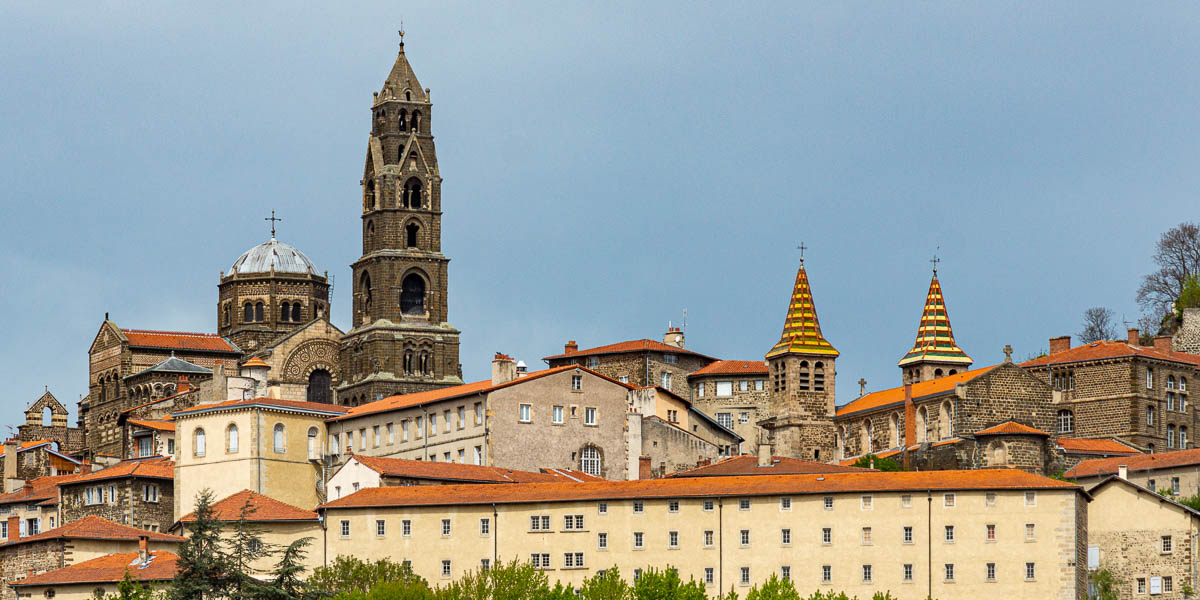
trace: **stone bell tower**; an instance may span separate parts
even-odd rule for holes
[[[840,353],[823,337],[813,302],[813,297],[802,257],[780,340],[766,355],[770,381],[770,416],[758,424],[765,430],[775,454],[800,459],[830,462],[835,459],[835,430],[833,419],[835,408],[835,362]]]
[[[353,265],[353,327],[343,339],[341,353],[343,384],[337,389],[339,403],[357,405],[392,395],[423,391],[462,383],[459,359],[460,332],[448,323],[447,257],[441,253],[442,187],[432,132],[430,89],[422,88],[406,57],[402,34],[399,54],[381,89],[375,93],[371,113],[371,127],[362,181],[362,256]]]

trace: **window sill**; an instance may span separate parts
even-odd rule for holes
[[[680,547],[676,546],[672,547],[670,546],[666,549],[669,551],[676,551],[680,550]]]

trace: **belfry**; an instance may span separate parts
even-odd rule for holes
[[[969,369],[973,361],[956,343],[948,316],[942,291],[935,266],[922,312],[914,346],[897,362],[902,371],[903,383],[915,383],[955,374]]]

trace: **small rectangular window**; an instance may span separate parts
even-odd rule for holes
[[[825,496],[823,499],[823,505],[825,510],[832,510],[834,506],[834,498],[830,496]]]
[[[996,524],[986,524],[986,541],[996,541]]]
[[[668,548],[679,548],[679,535],[677,531],[668,531]]]
[[[1036,531],[1035,524],[1029,523],[1025,525],[1025,536],[1027,541],[1031,541],[1035,539],[1035,533]]]
[[[781,529],[781,544],[786,546],[791,544],[791,531],[789,528]]]
[[[376,425],[371,429],[373,430],[374,442],[373,447],[378,447],[381,445],[382,441],[380,426]]]
[[[457,416],[458,420],[457,425],[459,430],[464,429],[466,425],[465,412],[465,406],[459,406],[457,409]]]
[[[519,409],[519,422],[524,423],[531,423],[531,416],[532,406],[529,404],[520,404]]]
[[[386,425],[387,445],[393,445],[395,441],[394,436],[394,423],[387,423]]]
[[[862,565],[862,579],[863,583],[872,583],[873,579],[872,578],[872,565]]]
[[[668,501],[668,513],[679,513],[679,501],[675,500]]]
[[[861,497],[861,508],[864,510],[871,510],[873,507],[873,497],[869,495],[865,495]]]
[[[582,387],[582,375],[573,375],[572,380],[571,389],[574,391],[581,391]]]
[[[904,544],[909,544],[913,543],[913,527],[909,526],[903,526],[903,532],[902,539]]]
[[[1033,562],[1025,562],[1025,580],[1033,580],[1036,578],[1035,563]]]
[[[827,545],[832,544],[832,532],[831,528],[822,528],[822,544]]]
[[[750,530],[746,529],[741,529],[739,535],[740,545],[744,547],[749,546],[750,542]]]
[[[480,526],[479,528],[481,536],[486,536],[490,535],[490,518],[480,518]]]
[[[706,547],[712,547],[714,544],[714,530],[705,530],[703,533],[703,545]]]
[[[350,535],[350,520],[341,520],[340,525],[340,534],[342,538],[348,538]]]
[[[749,585],[750,581],[750,567],[740,567],[740,585]]]
[[[901,496],[901,504],[902,508],[911,508],[912,504],[912,495],[906,494]]]
[[[704,570],[704,580],[705,584],[710,585],[714,583],[714,568],[710,567],[706,567]]]
[[[601,532],[597,534],[597,547],[600,549],[607,549],[608,545],[608,534],[605,532]]]
[[[944,507],[954,507],[956,500],[955,494],[951,493],[947,493],[943,495],[944,501]]]
[[[644,503],[641,501],[634,501],[633,504],[633,513],[638,514],[642,514],[644,511]]]
[[[955,541],[955,529],[953,525],[946,525],[945,528],[945,542],[951,543]]]
[[[599,502],[597,506],[597,510],[598,514],[607,514],[608,510],[607,502]]]
[[[784,511],[791,511],[791,497],[780,497],[780,509]]]
[[[384,537],[386,534],[386,522],[382,519],[377,519],[376,522],[376,535],[379,537]]]
[[[733,385],[732,381],[718,381],[716,384],[716,395],[719,397],[727,397],[732,396],[733,390]]]
[[[595,426],[597,423],[597,409],[593,407],[586,407],[584,413],[585,417],[584,420],[584,424],[588,426]]]
[[[947,563],[944,565],[945,575],[945,581],[955,581],[955,572],[953,563]]]
[[[442,560],[442,566],[441,573],[442,577],[450,577],[452,573],[451,564],[451,560]]]
[[[1161,536],[1161,553],[1171,553],[1173,549],[1172,535]]]
[[[402,533],[403,537],[411,537],[411,520],[405,518],[402,522]]]
[[[997,499],[997,494],[993,492],[989,492],[985,494],[985,506],[995,506]]]
[[[564,420],[564,411],[562,406],[553,406],[552,411],[552,424],[563,424]]]
[[[634,532],[633,537],[633,547],[636,549],[640,549],[644,547],[643,532]]]
[[[864,545],[871,545],[873,542],[873,533],[871,527],[862,527],[861,542]]]
[[[751,506],[750,499],[744,498],[739,500],[739,510],[745,511],[750,510]]]
[[[823,565],[821,568],[821,579],[822,583],[828,583],[832,582],[832,569],[831,565]]]
[[[995,581],[996,575],[995,576],[996,567],[995,563],[988,562],[990,563],[986,563],[986,568],[985,577],[987,581]]]
[[[1037,495],[1036,491],[1026,491],[1024,494],[1024,502],[1025,506],[1036,506],[1036,501]]]
[[[441,524],[441,531],[443,537],[447,537],[451,535],[451,519],[442,519]]]
[[[1137,594],[1145,594],[1147,589],[1146,584],[1146,578],[1137,578],[1136,580]]]
[[[710,512],[714,510],[714,500],[703,500],[703,511]]]

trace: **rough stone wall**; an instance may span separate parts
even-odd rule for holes
[[[905,442],[904,437],[905,425],[903,407],[892,407],[869,413],[834,419],[838,438],[841,442],[841,458],[857,456],[871,452],[876,453],[897,447]],[[865,445],[864,440],[870,440]]]
[[[571,364],[583,366],[609,377],[619,380],[626,378],[628,383],[639,387],[652,386],[662,387],[662,373],[670,374],[670,391],[681,397],[695,401],[688,380],[689,375],[711,363],[712,360],[690,354],[671,354],[676,357],[674,364],[666,361],[662,352],[635,351],[630,352],[596,355],[567,356],[549,361],[550,368]]]
[[[51,540],[47,541],[22,544],[0,549],[0,571],[6,583],[27,577],[30,570],[37,574],[74,564],[73,547],[70,540]],[[0,586],[0,600],[15,600],[18,596],[9,585]]]
[[[1011,363],[1005,363],[967,382],[955,402],[953,435],[970,434],[1012,420],[1052,434],[1056,431],[1056,409],[1052,403],[1052,393],[1048,386],[1021,367]]]
[[[744,438],[741,449],[745,453],[756,453],[759,440],[764,433],[758,422],[770,416],[770,401],[768,389],[768,383],[764,382],[762,390],[756,390],[754,381],[767,379],[767,374],[751,376],[691,376],[693,386],[691,397],[695,408],[717,420],[719,413],[730,413],[733,431]],[[733,385],[733,392],[731,396],[717,397],[716,392],[717,381],[731,381]],[[740,381],[749,381],[748,390],[741,390]],[[697,391],[698,386],[704,386],[704,395],[700,396]],[[747,419],[741,419],[744,413]]]
[[[1173,351],[1196,354],[1200,354],[1200,308],[1189,308],[1183,310],[1183,321],[1179,331],[1172,337],[1172,347]]]
[[[219,298],[217,308],[218,334],[229,338],[244,351],[251,352],[264,347],[274,340],[319,316],[329,318],[330,308],[327,279],[318,274],[268,273],[230,274],[222,278],[219,287]],[[244,307],[246,303],[255,304],[260,302],[264,303],[264,321],[246,321]],[[282,319],[281,308],[283,302],[300,303],[302,308],[300,321],[292,321],[290,309],[288,319]],[[229,318],[226,322],[226,310]]]
[[[339,353],[341,383],[336,389],[337,403],[345,405],[359,405],[397,394],[406,394],[462,384],[459,356],[460,332],[449,326],[392,325],[381,322],[371,326],[353,331],[343,339]],[[420,373],[419,358],[422,352],[428,356],[428,373]],[[413,368],[407,374],[404,369],[406,353],[413,353]]]
[[[1075,585],[1075,593],[1073,597],[1064,595],[1064,600],[1085,600],[1088,596],[1088,589],[1087,548],[1089,543],[1087,501],[1079,493],[1072,496],[1067,510],[1073,510],[1075,531],[1067,534],[1064,546],[1067,551],[1074,550],[1074,564],[1066,563],[1062,568],[1067,571],[1064,581],[1074,579]]]
[[[84,432],[81,428],[66,427],[57,427],[25,424],[18,427],[18,438],[22,441],[51,440],[57,442],[61,453],[71,456],[80,453],[84,448]]]
[[[96,516],[118,523],[126,524],[142,529],[167,532],[175,521],[173,487],[173,480],[133,478],[120,480],[106,480],[61,486],[60,512],[63,525],[89,516]],[[87,505],[85,501],[86,488],[115,486],[117,491],[117,501]],[[145,487],[149,485],[158,486],[157,502],[146,501]]]
[[[702,459],[714,460],[718,458],[718,450],[717,446],[677,427],[671,425],[656,417],[646,417],[641,419],[642,436],[641,455],[650,457],[652,476],[656,478],[678,471],[695,467]]]
[[[1156,596],[1160,598],[1184,598],[1180,592],[1182,583],[1191,579],[1192,546],[1189,541],[1191,532],[1186,529],[1164,530],[1140,530],[1131,528],[1125,531],[1092,532],[1087,539],[1089,544],[1099,546],[1101,550],[1101,567],[1108,569],[1121,582],[1120,598],[1130,600],[1141,597],[1151,597],[1146,594],[1138,594],[1136,590],[1136,578],[1146,578],[1148,589],[1150,576],[1168,576],[1173,578],[1174,593]],[[1174,541],[1174,551],[1169,554],[1160,553],[1162,535],[1171,535]]]

